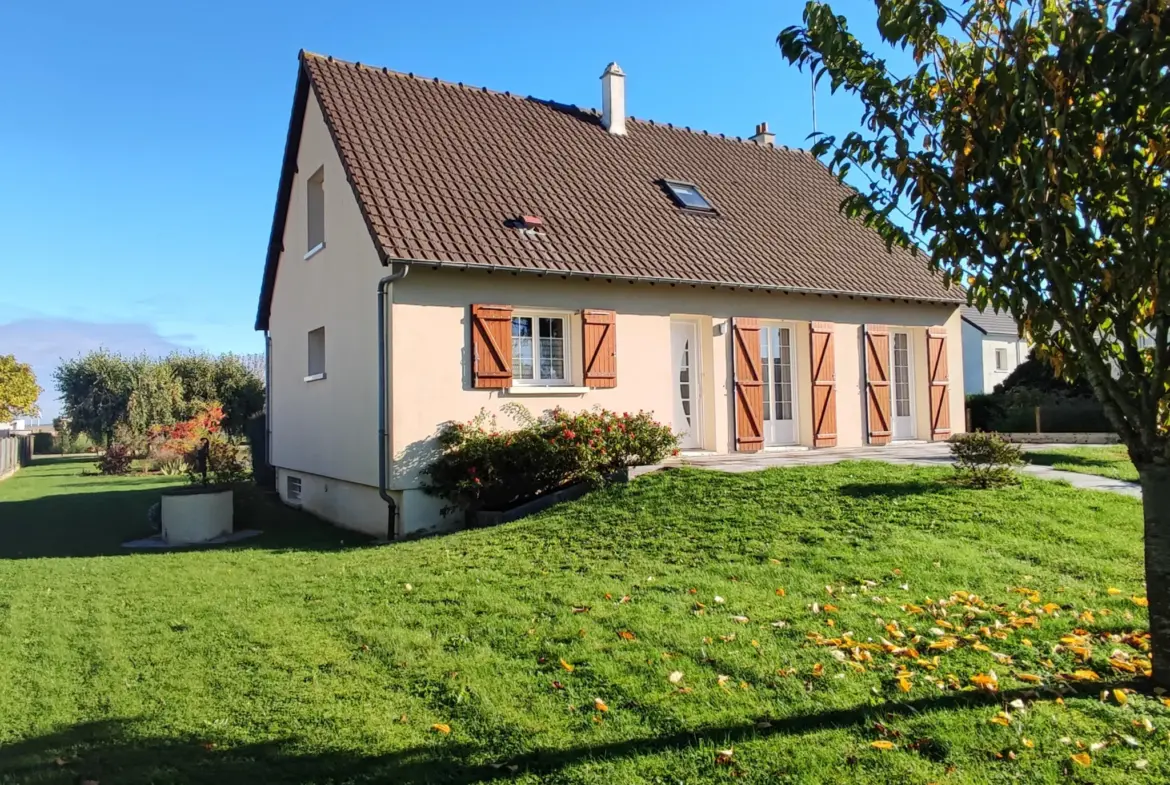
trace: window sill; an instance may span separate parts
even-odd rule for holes
[[[590,387],[567,386],[514,386],[503,389],[508,396],[546,396],[569,395],[583,395],[591,391]]]
[[[325,242],[322,242],[312,248],[305,254],[303,258],[307,261],[325,248]]]
[[[327,377],[325,373],[321,373],[319,374],[315,374],[304,377],[304,382],[311,382],[323,380]]]

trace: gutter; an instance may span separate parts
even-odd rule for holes
[[[378,371],[378,452],[379,496],[388,504],[388,522],[387,539],[394,540],[399,536],[397,521],[399,516],[397,501],[389,494],[387,485],[388,451],[387,412],[389,406],[387,376],[388,365],[387,328],[387,311],[386,302],[390,292],[389,288],[393,283],[406,277],[410,268],[406,262],[395,261],[391,265],[392,273],[379,280],[377,287]]]

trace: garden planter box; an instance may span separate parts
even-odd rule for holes
[[[537,513],[557,504],[579,498],[592,490],[585,482],[565,487],[504,511],[468,511],[466,523],[470,527],[483,527],[506,523]],[[626,483],[638,476],[665,468],[661,465],[627,467],[609,475],[608,480],[613,483]]]
[[[233,494],[232,489],[214,486],[182,488],[163,492],[161,503],[161,533],[164,540],[170,545],[180,545],[201,543],[231,533],[233,529]]]

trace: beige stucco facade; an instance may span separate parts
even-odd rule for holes
[[[338,524],[380,536],[399,535],[452,525],[438,514],[442,502],[419,491],[420,471],[435,454],[435,435],[443,422],[469,420],[484,410],[508,424],[501,407],[516,401],[535,413],[558,406],[576,410],[600,406],[619,411],[647,410],[669,423],[676,391],[671,355],[671,322],[694,322],[698,345],[697,436],[700,450],[722,453],[735,450],[731,318],[752,317],[792,328],[797,446],[813,446],[809,321],[833,322],[839,446],[859,446],[865,443],[862,335],[865,323],[904,328],[911,337],[916,438],[929,439],[926,328],[947,326],[952,429],[960,430],[963,420],[962,344],[959,311],[952,306],[660,284],[622,282],[411,266],[407,276],[390,287],[388,314],[388,483],[400,514],[391,533],[385,504],[378,495],[377,281],[389,272],[379,260],[313,95],[309,97],[270,314],[270,453],[283,498]],[[470,305],[474,303],[565,313],[569,319],[571,386],[496,390],[473,389],[471,377]],[[616,312],[617,385],[609,390],[582,388],[580,313],[585,308]],[[323,166],[325,187],[325,245],[307,259],[306,183]],[[308,382],[307,333],[325,327],[325,377]],[[299,499],[289,499],[289,477],[300,480]]]

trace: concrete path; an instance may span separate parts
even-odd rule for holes
[[[827,464],[853,460],[877,460],[889,463],[930,466],[951,466],[951,459],[948,444],[936,443],[901,444],[882,447],[830,448],[815,450],[766,451],[755,453],[718,455],[685,454],[671,461],[667,465],[684,465],[735,473],[757,471],[768,468],[786,466]],[[1138,484],[1087,474],[1057,470],[1046,466],[1028,464],[1019,468],[1020,472],[1042,479],[1064,481],[1075,487],[1117,493],[1141,499],[1141,490]],[[1067,447],[1075,445],[1039,444],[1035,445],[1020,445],[1027,451]]]

